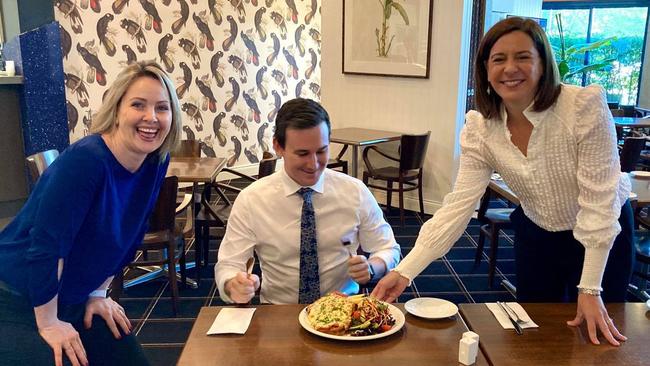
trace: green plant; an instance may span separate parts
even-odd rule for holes
[[[388,44],[386,42],[388,29],[390,28],[387,24],[387,22],[391,17],[393,9],[399,13],[407,26],[409,25],[409,20],[407,12],[401,4],[397,3],[397,0],[377,0],[382,8],[382,21],[381,32],[377,27],[375,30],[378,56],[383,57],[387,57],[391,47],[395,35],[392,35]]]
[[[607,46],[611,45],[612,41],[616,40],[616,37],[609,37],[596,42],[581,44],[576,44],[567,48],[565,44],[561,13],[555,15],[560,41],[560,48],[554,47],[554,51],[556,60],[560,74],[561,80],[564,81],[575,75],[585,72],[601,70],[611,65],[617,58],[608,58],[591,64],[585,65],[581,64],[573,67],[570,64],[571,59],[576,58],[582,54],[590,51],[594,51]]]

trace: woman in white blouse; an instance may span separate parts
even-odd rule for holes
[[[498,22],[485,35],[479,47],[476,62],[476,99],[478,111],[468,111],[461,137],[461,155],[459,172],[452,192],[446,196],[442,206],[422,228],[414,248],[396,269],[378,283],[373,293],[377,298],[393,301],[430,262],[444,255],[463,232],[494,171],[498,171],[522,203],[511,216],[515,232],[515,257],[517,281],[517,300],[523,302],[550,302],[577,301],[577,316],[566,323],[576,327],[586,320],[591,341],[598,345],[597,328],[613,346],[626,339],[616,328],[601,299],[601,292],[605,302],[624,302],[633,263],[633,217],[629,201],[630,184],[626,175],[621,173],[614,125],[606,102],[604,90],[598,86],[579,87],[561,84],[550,46],[543,30],[532,20],[513,17]]]

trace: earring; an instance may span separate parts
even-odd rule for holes
[[[491,93],[491,89],[489,84],[486,91],[489,96]]]

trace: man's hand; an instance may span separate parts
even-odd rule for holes
[[[78,333],[70,323],[64,322],[57,319],[45,326],[38,328],[39,333],[53,350],[56,366],[63,366],[63,360],[62,354],[63,350],[73,366],[88,365],[86,353]]]
[[[600,344],[597,334],[598,328],[611,345],[620,346],[620,342],[628,339],[620,333],[609,316],[600,296],[596,296],[580,293],[578,296],[576,317],[572,320],[566,322],[570,326],[579,326],[586,319],[590,341],[594,344]]]
[[[121,335],[118,329],[118,324],[125,334],[130,334],[131,329],[131,325],[129,320],[125,313],[124,308],[110,298],[94,297],[90,297],[86,304],[86,309],[84,319],[84,325],[87,329],[91,328],[93,315],[98,315],[103,318],[116,339],[120,339]]]
[[[349,258],[348,263],[348,273],[351,278],[357,283],[362,285],[368,283],[371,279],[369,268],[370,264],[367,259],[364,255],[354,255]]]
[[[227,295],[236,303],[244,304],[249,302],[254,297],[255,293],[260,286],[260,281],[258,276],[254,274],[248,274],[244,272],[239,272],[236,276],[230,279],[226,282],[224,287]]]
[[[409,280],[395,271],[391,271],[380,280],[375,287],[371,295],[379,300],[390,302],[395,301],[408,285]]]

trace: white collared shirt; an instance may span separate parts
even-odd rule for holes
[[[599,289],[610,249],[620,229],[618,221],[622,206],[629,196],[630,184],[627,174],[621,173],[614,125],[606,102],[604,89],[595,85],[584,88],[562,84],[561,94],[554,105],[542,112],[533,112],[530,105],[523,113],[534,126],[529,142],[526,156],[512,143],[506,123],[507,118],[504,108],[501,118],[486,120],[476,111],[468,111],[461,137],[461,152],[459,172],[452,192],[445,197],[442,208],[422,227],[415,247],[396,269],[411,280],[424,269],[431,261],[444,255],[463,232],[488,184],[492,171],[497,171],[519,199],[524,212],[534,223],[548,231],[573,230],[574,236],[586,249],[580,287]]]
[[[218,252],[218,261],[215,267],[215,278],[221,298],[225,301],[230,302],[224,291],[225,282],[245,270],[245,263],[256,251],[262,271],[260,301],[276,304],[298,303],[300,256],[300,225],[303,200],[297,192],[301,187],[281,170],[250,185],[239,194],[231,211],[225,235]],[[359,245],[366,252],[371,253],[370,258],[379,257],[386,263],[388,270],[393,269],[400,259],[400,247],[396,242],[390,225],[384,220],[382,212],[368,188],[360,180],[326,168],[318,182],[311,187],[315,192],[312,197],[316,220],[321,295],[336,290],[349,294],[358,292],[358,286],[348,275],[348,260],[351,252],[355,253]],[[351,241],[350,249],[343,246],[342,241]]]

